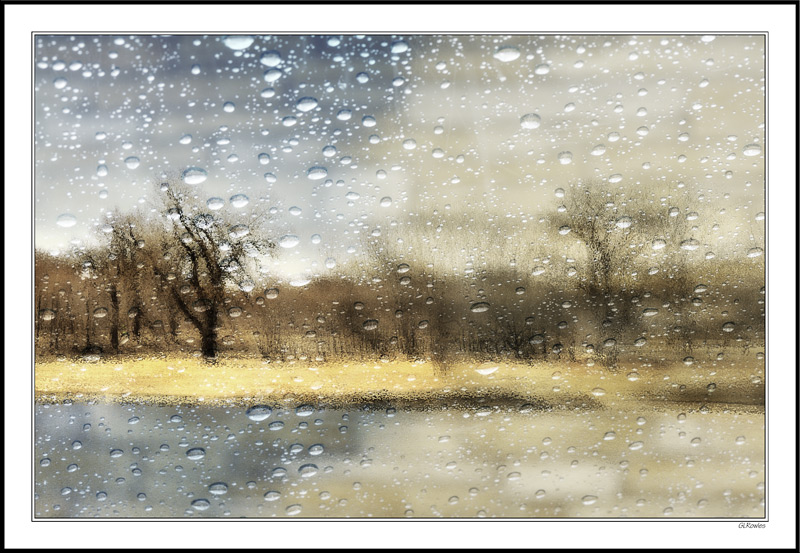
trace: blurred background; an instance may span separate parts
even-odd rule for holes
[[[405,225],[444,225],[440,232],[464,236],[471,220],[496,225],[505,236],[537,237],[536,220],[562,203],[553,192],[576,181],[610,183],[623,192],[646,191],[655,201],[688,203],[699,215],[695,236],[720,256],[740,256],[763,241],[764,196],[765,49],[763,36],[574,36],[440,35],[380,36],[37,36],[35,40],[35,244],[38,249],[63,252],[90,242],[113,208],[150,210],[156,184],[194,166],[207,174],[197,193],[225,200],[240,193],[269,214],[275,236],[291,233],[300,237],[298,247],[282,251],[272,268],[278,277],[336,273],[363,249],[363,235]],[[451,245],[418,255],[463,269],[465,262],[509,262],[466,255]]]

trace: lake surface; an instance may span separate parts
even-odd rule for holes
[[[765,512],[764,407],[723,404],[696,404],[626,401],[611,409],[537,409],[530,405],[420,410],[393,408],[337,410],[305,406],[250,410],[245,407],[94,404],[35,404],[34,481],[34,517],[184,518],[221,517],[363,518],[490,517],[670,518],[763,517]]]

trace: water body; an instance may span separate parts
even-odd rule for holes
[[[539,409],[529,404],[424,410],[383,407],[372,409],[321,409],[315,406],[187,407],[149,405],[87,404],[35,405],[34,477],[35,517],[172,518],[272,518],[426,518],[430,517],[575,518],[662,518],[763,517],[765,507],[764,416],[762,407],[715,404],[709,405],[629,401],[613,409]]]

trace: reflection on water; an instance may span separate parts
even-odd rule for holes
[[[397,409],[363,410],[324,410],[309,406],[248,410],[237,407],[173,407],[105,404],[35,405],[35,517],[539,517],[764,517],[764,409],[716,404],[698,411],[697,405],[626,403],[616,410],[536,410],[526,406],[418,411]]]

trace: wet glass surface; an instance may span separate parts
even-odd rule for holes
[[[657,405],[630,401],[614,412],[587,409],[544,411],[525,405],[420,411],[390,408],[341,410],[318,409],[308,406],[251,411],[240,407],[176,407],[108,405],[36,405],[36,517],[333,517],[457,517],[461,518],[566,517],[762,517],[764,513],[764,417],[758,408],[719,404],[701,411],[684,404]]]

